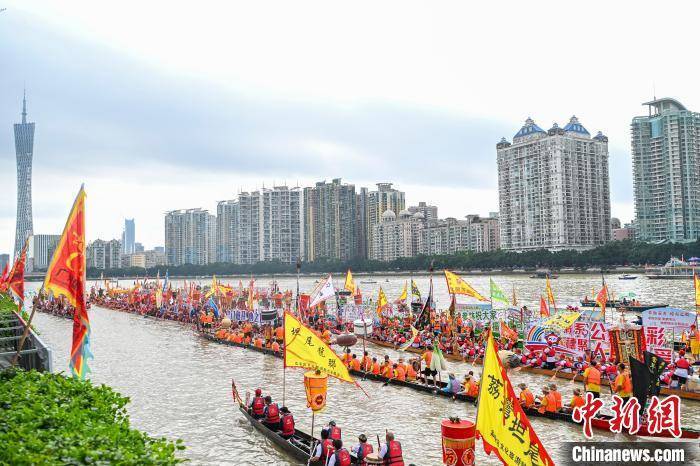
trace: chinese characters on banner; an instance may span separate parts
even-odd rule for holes
[[[644,333],[646,348],[649,351],[657,355],[670,363],[671,361],[672,352],[665,337],[666,328],[655,326],[644,327]]]
[[[646,412],[647,423],[642,425],[639,421],[642,407],[634,396],[625,405],[619,396],[614,395],[612,409],[613,415],[609,422],[609,430],[614,433],[619,433],[623,430],[632,434],[660,436],[670,436],[677,438],[681,436],[682,432],[680,420],[680,398],[676,395],[669,396],[661,400],[656,396],[652,396]],[[592,420],[603,406],[603,400],[593,398],[592,392],[586,394],[585,404],[574,409],[572,417],[575,422],[582,423],[583,431],[586,438],[592,439]],[[660,435],[667,431],[670,435]]]
[[[565,340],[564,345],[571,350],[583,355],[588,348],[588,338],[589,334],[588,329],[588,323],[578,321],[568,328],[564,334],[564,338]]]
[[[476,425],[477,437],[483,440],[484,451],[488,454],[494,451],[505,465],[514,466],[529,464],[547,466],[555,466],[529,422],[515,394],[510,381],[497,355],[491,333],[488,340],[484,368],[480,390]]]
[[[289,313],[285,313],[284,320],[285,345],[284,350],[284,366],[318,370],[331,376],[350,383],[356,383],[350,375],[348,369],[332,349],[307,327]]]
[[[608,357],[610,352],[609,335],[604,323],[600,322],[592,322],[590,325],[590,348],[593,357]]]
[[[459,313],[464,320],[471,320],[476,322],[487,323],[497,320],[499,317],[497,311],[489,304],[474,303],[473,304],[460,303],[456,305],[456,312]]]

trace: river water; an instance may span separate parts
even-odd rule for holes
[[[134,426],[154,436],[183,439],[187,447],[183,455],[193,464],[265,465],[296,465],[246,422],[231,401],[231,380],[235,379],[241,393],[259,387],[281,402],[282,394],[282,360],[265,355],[203,340],[189,327],[177,323],[140,317],[94,306],[90,312],[92,332],[91,347],[94,357],[89,363],[92,382],[108,384],[131,399],[128,409]],[[451,415],[474,420],[476,412],[474,405],[369,381],[360,381],[369,398],[352,385],[330,380],[327,409],[316,417],[316,435],[319,426],[333,419],[343,428],[343,439],[353,445],[360,433],[365,433],[376,446],[376,435],[392,429],[403,446],[406,460],[418,465],[441,465],[440,420]],[[606,278],[616,294],[633,290],[641,301],[662,302],[691,310],[693,302],[692,281],[655,281],[642,277],[632,281],[620,281],[611,276]],[[71,321],[38,313],[35,322],[43,340],[54,349],[54,366],[57,371],[66,371],[71,337]],[[531,423],[556,463],[566,454],[559,444],[582,439],[581,426],[534,418]],[[552,284],[559,307],[575,303],[586,294],[590,297],[592,287],[600,287],[600,276],[572,275],[553,280]],[[288,370],[286,403],[294,414],[298,428],[310,432],[311,416],[305,401],[302,370]],[[508,295],[514,284],[520,301],[536,307],[545,285],[543,280],[517,276],[493,276]],[[365,295],[375,296],[380,285],[390,300],[397,298],[408,276],[374,275],[375,283],[362,283],[366,278],[356,277]],[[682,400],[682,426],[700,428],[700,403]],[[547,377],[511,372],[512,383],[527,382],[538,394],[540,385],[549,382]],[[440,308],[449,304],[444,278],[436,274],[435,293]],[[470,369],[479,374],[481,368],[462,363],[447,363],[460,379]],[[468,281],[484,294],[488,289],[488,277],[467,277]],[[632,437],[595,432],[595,440],[633,441]],[[493,457],[486,457],[478,445],[477,464],[501,464]],[[567,380],[557,380],[566,403],[573,387]],[[294,278],[276,278],[282,289],[297,287]],[[309,291],[314,285],[314,278],[304,277],[300,283],[301,291]],[[428,276],[416,276],[415,280],[423,293],[427,292]],[[393,351],[369,345],[370,353],[397,355]],[[264,287],[270,280],[262,277],[257,284]],[[39,285],[29,282],[28,291],[35,291]],[[342,277],[336,277],[336,287],[342,287]]]

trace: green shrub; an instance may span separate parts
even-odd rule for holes
[[[155,439],[131,427],[125,407],[129,400],[106,385],[94,386],[89,382],[66,377],[62,375],[10,369],[0,373],[0,465],[81,465],[85,464],[100,465],[171,465],[184,461],[176,457],[175,451],[185,449],[180,440],[172,442],[163,438]]]

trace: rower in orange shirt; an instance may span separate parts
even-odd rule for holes
[[[406,379],[409,381],[415,381],[417,378],[417,373],[416,369],[415,369],[412,361],[409,361],[409,364],[406,365]]]
[[[526,383],[520,383],[518,386],[521,390],[519,397],[520,402],[522,407],[526,409],[534,406],[535,402],[535,398],[531,391],[527,387]]]
[[[348,367],[352,370],[356,371],[360,371],[361,367],[360,361],[357,358],[355,354],[352,354],[352,358]]]
[[[585,405],[585,401],[581,394],[581,390],[579,388],[575,388],[573,391],[573,396],[571,401],[568,407],[567,408],[568,411],[573,411],[575,408],[584,406]]]
[[[405,381],[406,379],[406,371],[404,366],[400,364],[394,364],[394,372],[397,380],[401,381]]]
[[[377,360],[375,356],[373,359],[372,357],[372,366],[371,370],[372,374],[377,375],[379,375],[381,370],[380,365]]]
[[[386,364],[383,369],[381,375],[389,379],[394,379],[395,377],[395,371],[391,364]],[[392,365],[396,367],[396,364]]]
[[[370,357],[369,356],[367,351],[365,351],[362,360],[361,364],[362,368],[365,372],[370,372],[371,370],[372,365],[372,361]]]
[[[343,355],[341,359],[343,363],[346,367],[349,367],[350,362],[352,358],[351,354],[350,349],[347,349],[345,353]]]
[[[275,329],[275,331],[276,339],[280,342],[284,340],[284,331],[283,327],[279,326]]]

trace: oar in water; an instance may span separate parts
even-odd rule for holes
[[[561,367],[562,366],[560,366],[556,368],[551,378],[550,377],[550,381],[554,381],[556,378],[557,374],[559,371]]]

